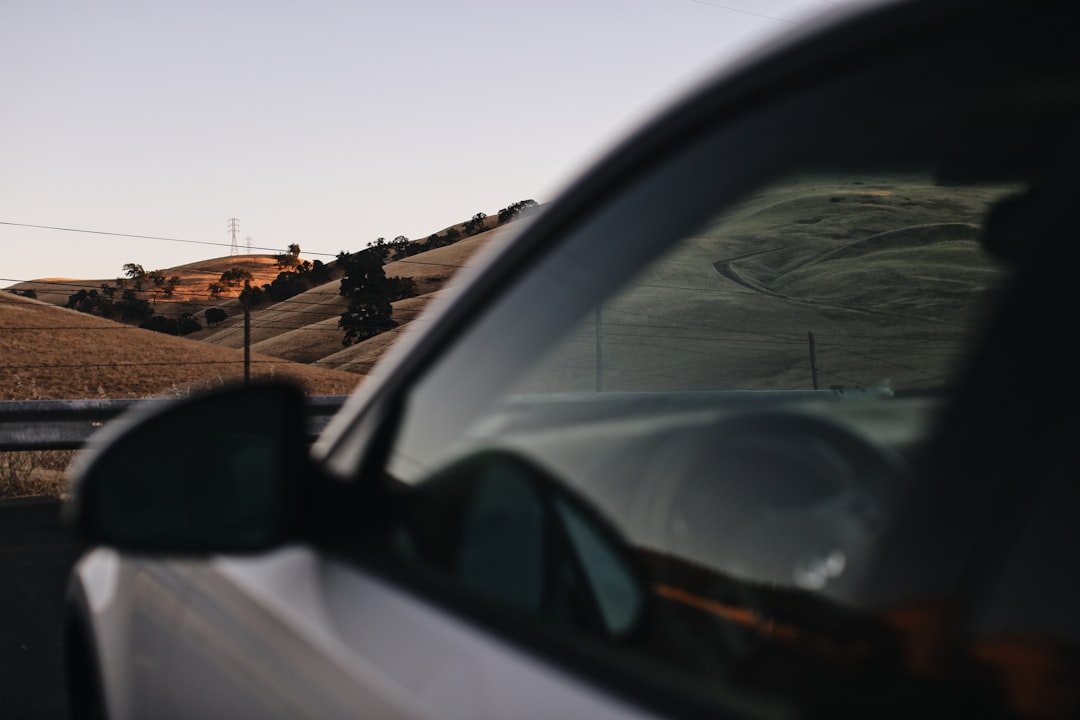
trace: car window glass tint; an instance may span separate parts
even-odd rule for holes
[[[897,653],[885,619],[870,617],[862,593],[876,562],[879,542],[895,520],[911,483],[911,470],[966,359],[965,355],[1011,274],[1006,265],[988,252],[982,241],[985,219],[994,204],[1023,190],[1014,183],[941,183],[928,172],[802,174],[771,181],[726,206],[589,307],[468,422],[439,451],[451,458],[495,448],[541,463],[616,526],[642,576],[629,575],[574,508],[557,500],[545,513],[519,512],[530,489],[510,476],[485,478],[463,523],[455,580],[461,588],[588,637],[618,637],[625,651],[714,684],[738,658],[842,643],[830,661],[811,653],[797,663],[803,673],[822,663],[854,661],[842,639],[850,631],[869,638],[870,656]],[[573,295],[578,277],[568,274],[564,291]],[[830,670],[818,693],[838,679]],[[641,589],[648,595],[649,612],[639,601]],[[557,278],[547,292],[564,292]]]
[[[883,394],[948,387],[988,301],[1004,281],[1004,269],[979,244],[980,225],[990,203],[1013,191],[1009,186],[944,186],[928,176],[913,175],[806,177],[769,185],[719,215],[639,275],[611,299],[596,307],[518,388],[521,392],[792,390],[816,389]]]

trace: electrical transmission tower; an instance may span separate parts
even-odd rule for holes
[[[252,253],[253,237],[249,236],[245,238],[247,254],[251,255]]]
[[[239,220],[236,218],[228,218],[228,229],[231,234],[232,241],[231,243],[230,256],[235,256],[239,255],[239,248],[237,242],[237,235],[239,231]]]

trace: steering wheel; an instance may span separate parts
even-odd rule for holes
[[[890,510],[905,487],[909,471],[898,455],[865,439],[837,422],[805,413],[773,411],[733,415],[671,434],[653,460],[643,504],[648,540],[664,550],[739,579],[813,590],[840,599],[855,591],[870,562],[878,539],[889,523]]]

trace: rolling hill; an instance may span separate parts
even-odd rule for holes
[[[272,282],[281,271],[274,255],[245,255],[210,259],[162,270],[166,276],[181,278],[171,298],[145,284],[137,296],[151,302],[155,314],[174,318],[189,312],[204,322],[207,308],[221,308],[227,315],[226,321],[180,338],[64,308],[71,294],[116,284],[110,279],[44,278],[16,285],[0,295],[0,398],[5,399],[40,399],[94,397],[143,397],[187,392],[187,388],[219,384],[243,377],[243,315],[236,286],[213,298],[207,287],[234,267],[251,273],[255,287]],[[347,303],[338,293],[340,275],[334,262],[327,263],[332,280],[282,302],[260,304],[251,311],[252,375],[257,378],[288,377],[297,380],[312,394],[348,394],[407,323],[411,322],[470,256],[491,239],[495,230],[489,229],[455,243],[386,264],[386,274],[412,277],[419,295],[394,303],[394,318],[400,325],[393,331],[347,348],[342,347],[343,332],[336,324]],[[489,218],[485,227],[493,228],[496,218]],[[32,292],[33,299],[15,294]]]
[[[188,388],[223,384],[243,378],[243,351],[148,331],[8,293],[0,293],[0,398],[9,400],[107,397],[133,398],[186,393]],[[256,378],[288,378],[301,383],[310,394],[348,394],[361,378],[355,374],[286,361],[279,358],[252,353],[252,376]]]

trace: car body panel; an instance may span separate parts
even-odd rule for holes
[[[317,718],[374,717],[401,718],[550,717],[552,713],[575,717],[647,718],[656,716],[599,693],[573,676],[556,671],[523,651],[485,634],[395,586],[348,565],[321,557],[309,548],[296,546],[255,557],[161,563],[120,556],[110,550],[95,550],[80,561],[75,575],[94,599],[93,630],[105,675],[106,703],[112,718],[260,717]]]

